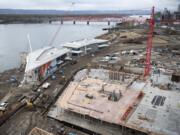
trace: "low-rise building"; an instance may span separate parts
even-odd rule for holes
[[[62,46],[70,50],[71,55],[74,56],[82,56],[88,53],[91,53],[96,51],[102,48],[109,46],[108,44],[108,40],[98,39],[85,39],[83,40],[75,41],[63,44]]]

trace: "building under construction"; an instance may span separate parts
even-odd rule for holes
[[[7,135],[90,135],[142,135],[146,134],[151,135],[180,135],[180,45],[180,28],[177,22],[173,20],[174,24],[169,23],[169,26],[162,24],[155,25],[154,14],[154,7],[149,22],[144,17],[138,16],[136,21],[131,17],[119,18],[121,21],[114,28],[108,28],[108,32],[91,40],[82,40],[64,44],[65,48],[45,47],[29,53],[26,60],[22,61],[26,63],[25,74],[23,79],[23,72],[17,69],[0,74],[0,134]],[[31,82],[33,87],[19,87],[18,81],[24,79],[24,86]],[[56,38],[57,32],[52,41]]]
[[[85,69],[80,71],[75,75],[74,79],[67,87],[56,103],[56,107],[53,107],[49,113],[48,116],[53,118],[94,132],[99,134],[118,135],[122,134],[124,132],[125,134],[129,132],[138,132],[142,134],[176,134],[178,135],[179,131],[178,125],[180,124],[180,115],[179,113],[180,109],[178,108],[180,95],[175,92],[164,91],[156,87],[152,86],[150,81],[143,82],[137,75],[111,71],[112,70],[98,69]],[[163,81],[169,81],[167,75],[162,75],[164,79]],[[152,80],[156,79],[155,74]]]

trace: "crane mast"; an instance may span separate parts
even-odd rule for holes
[[[144,72],[144,78],[150,74],[151,68],[151,53],[153,41],[154,26],[155,22],[154,17],[155,16],[154,13],[155,12],[154,9],[155,9],[153,6],[152,10],[151,15],[149,22],[149,30],[147,42],[146,55],[145,67]]]

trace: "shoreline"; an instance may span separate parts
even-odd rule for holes
[[[22,23],[50,23],[54,21],[61,21],[63,24],[63,21],[83,21],[90,22],[95,20],[97,21],[102,20],[108,22],[107,18],[111,18],[116,21],[125,16],[129,16],[127,15],[115,14],[74,14],[76,15],[70,14],[61,14],[63,15],[55,14],[50,15],[48,14],[15,14],[0,14],[0,24],[5,24]]]
[[[53,29],[56,27],[63,27],[62,33],[66,33],[72,29],[73,31],[78,32],[80,33],[74,38],[74,37],[70,35],[69,37],[62,36],[60,40],[58,38],[56,43],[55,41],[54,46],[58,47],[59,44],[63,44],[64,43],[82,39],[88,38],[89,36],[92,38],[96,38],[96,36],[98,36],[106,32],[101,29],[105,26],[103,24],[99,24],[90,26],[82,25],[77,24],[77,26],[72,24],[64,25],[64,26],[47,24],[34,24],[30,23],[28,24],[20,24],[16,26],[16,24],[6,24],[10,26],[4,26],[0,27],[2,28],[4,32],[2,32],[1,33],[5,39],[3,40],[6,42],[2,42],[2,48],[4,48],[4,46],[7,48],[5,52],[2,52],[1,62],[5,64],[1,66],[0,67],[0,74],[4,74],[2,73],[4,72],[18,68],[20,68],[21,58],[21,53],[25,51],[27,51],[28,46],[27,45],[27,39],[26,35],[31,27],[33,28],[32,33],[32,42],[34,42],[33,46],[34,50],[39,49],[43,46],[45,45],[45,41],[47,42],[46,45],[51,39],[51,35],[53,36],[55,31]],[[8,32],[4,34],[4,33],[6,30],[8,31],[12,29],[13,29],[13,35],[15,35],[16,37],[16,30],[20,30],[17,28],[20,28],[22,32],[20,33],[23,33],[19,35],[22,35],[24,37],[21,43],[21,36],[17,36],[18,37],[12,40],[16,42],[8,42],[8,36],[5,36],[9,33]],[[33,32],[35,36],[37,34],[34,32],[42,33],[44,38],[48,37],[48,40],[46,40],[42,41],[35,38],[33,38]],[[12,53],[8,50],[13,50],[15,49],[11,49],[11,44],[15,44],[15,47],[16,45],[18,49],[16,49],[17,53]],[[87,34],[83,31],[76,29],[81,27],[86,31],[88,32],[90,30],[97,32],[95,33],[91,32],[88,34]],[[43,34],[43,33],[39,31],[44,28],[48,30],[44,30],[45,32],[49,32],[51,34]],[[12,65],[10,62],[10,61],[14,61]],[[6,55],[10,52],[10,56]],[[6,58],[8,58],[8,61],[5,61]],[[80,36],[84,34],[86,36]],[[39,27],[43,27],[41,28],[39,30]],[[36,43],[40,43],[40,45],[38,44]]]

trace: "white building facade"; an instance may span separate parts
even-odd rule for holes
[[[86,55],[86,54],[95,52],[102,48],[109,46],[108,44],[108,40],[98,39],[83,39],[85,40],[81,40],[68,43],[63,44],[62,46],[70,50],[71,55],[74,57]]]
[[[65,59],[69,54],[69,50],[65,48],[58,49],[54,47],[48,47],[50,46],[39,49],[28,54],[27,58],[26,59],[26,65],[25,72],[24,76],[23,83],[34,84],[36,84],[44,79],[45,79],[50,75],[54,73],[57,69],[65,60]]]

